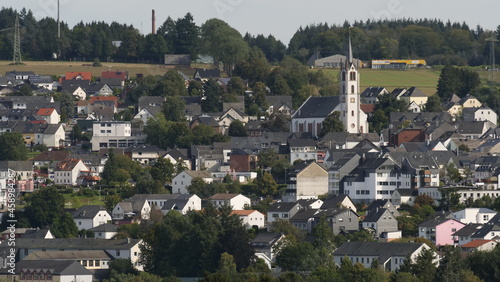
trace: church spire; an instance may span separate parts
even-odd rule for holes
[[[351,35],[350,33],[351,27],[349,27],[348,44],[348,52],[347,57],[348,55],[347,61],[349,65],[353,63],[352,47],[351,44]]]

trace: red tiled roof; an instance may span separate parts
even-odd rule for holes
[[[232,199],[240,194],[234,194],[226,193],[228,194],[219,193],[221,194],[216,194],[210,197],[209,199],[214,200],[228,200]]]
[[[66,72],[65,76],[65,80],[70,80],[74,79],[79,75],[81,76],[83,80],[91,80],[92,78],[92,73],[90,72]]]
[[[58,163],[55,169],[57,171],[70,171],[74,169],[74,167],[82,160],[73,158],[71,159],[67,159],[62,161]]]
[[[374,110],[374,106],[376,105],[372,104],[360,104],[360,108],[363,112],[368,113],[372,113]]]
[[[487,240],[477,239],[463,245],[461,246],[464,248],[476,248],[485,244],[489,242],[491,242],[494,240]]]
[[[30,121],[30,123],[35,124],[44,124],[47,122],[44,120],[32,120],[34,121]]]
[[[90,99],[90,104],[93,104],[98,101],[112,101],[114,102],[116,107],[118,106],[118,97],[114,96],[92,96]]]
[[[247,216],[253,213],[254,212],[259,212],[256,210],[234,210],[229,214],[231,215],[235,214],[239,216]]]
[[[42,108],[40,109],[39,109],[36,115],[43,116],[49,116],[56,110],[53,108]]]
[[[102,78],[106,79],[109,78],[120,78],[123,82],[128,76],[128,71],[103,71],[101,77]]]

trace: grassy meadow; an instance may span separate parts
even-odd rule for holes
[[[395,70],[383,70],[361,69],[360,74],[361,91],[368,87],[385,87],[389,92],[397,88],[407,88],[415,86],[422,90],[428,96],[435,94],[440,72],[432,69],[410,69],[405,71]],[[329,69],[325,71],[332,73],[332,75],[338,76],[339,70],[337,69]]]
[[[150,75],[163,75],[170,69],[163,65],[137,64],[118,63],[110,62],[112,63],[102,62],[102,67],[97,67],[87,66],[93,62],[73,62],[51,61],[25,61],[23,65],[9,65],[11,61],[0,61],[0,75],[6,74],[5,72],[14,70],[19,71],[33,71],[37,74],[61,76],[68,72],[91,72],[93,76],[100,76],[102,72],[110,70],[113,71],[119,70],[120,71],[129,71],[130,77],[135,77],[137,73],[141,73],[145,76]],[[186,69],[188,70],[181,70],[187,75],[194,75],[194,70]]]
[[[59,76],[71,71],[79,71],[92,72],[93,76],[99,76],[102,71],[113,70],[128,70],[131,77],[135,77],[136,74],[141,73],[144,75],[164,75],[170,68],[163,65],[158,65],[125,63],[103,62],[101,67],[97,67],[87,66],[93,62],[72,62],[50,61],[27,61],[22,65],[12,66],[9,61],[0,61],[0,75],[12,70],[21,71],[33,71],[38,74],[43,74]],[[375,87],[384,87],[390,91],[396,88],[416,86],[429,96],[435,94],[440,71],[432,69],[411,69],[403,71],[397,70],[375,70],[374,69],[361,69],[361,91],[370,86]],[[478,70],[481,80],[485,82],[491,79],[498,85],[500,85],[500,72],[490,72],[482,70]],[[175,68],[189,77],[193,76],[196,68],[206,68],[211,67],[206,65],[192,65],[192,68]],[[339,69],[322,69],[333,76],[338,77]]]

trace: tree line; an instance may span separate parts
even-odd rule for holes
[[[258,48],[265,56],[266,60],[274,64],[281,62],[287,54],[304,63],[313,54],[319,51],[322,57],[345,53],[345,43],[349,27],[356,56],[361,60],[384,59],[425,59],[430,64],[446,64],[478,66],[489,63],[490,43],[487,39],[493,36],[500,40],[499,28],[495,31],[484,30],[480,25],[470,28],[467,24],[433,19],[393,19],[346,22],[341,25],[322,23],[299,27],[287,45],[273,36],[242,34],[220,19],[210,19],[199,27],[194,21],[193,15],[188,13],[183,17],[175,20],[169,17],[160,25],[155,34],[144,35],[131,25],[116,23],[97,22],[85,23],[81,22],[70,28],[67,23],[61,22],[61,38],[57,38],[57,21],[48,17],[37,20],[31,11],[24,8],[19,11],[3,7],[0,11],[0,30],[14,27],[15,15],[19,15],[21,30],[22,52],[25,59],[38,60],[51,60],[55,53],[61,60],[77,59],[91,61],[97,57],[102,61],[113,60],[117,61],[161,63],[165,54],[190,54],[192,59],[196,59],[199,54],[208,54],[214,57],[216,62],[222,62],[229,73],[238,62],[249,58],[251,48]],[[0,33],[0,59],[9,60],[13,51],[13,29]],[[500,48],[495,47],[497,58],[500,54]]]

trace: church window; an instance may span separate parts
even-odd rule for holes
[[[350,80],[356,80],[356,73],[354,72],[350,72]]]
[[[351,93],[354,93],[354,85],[352,85],[351,88]]]
[[[354,111],[355,110],[351,111],[351,116],[354,117],[355,113],[354,115]]]
[[[355,98],[350,98],[350,103],[355,103]]]

